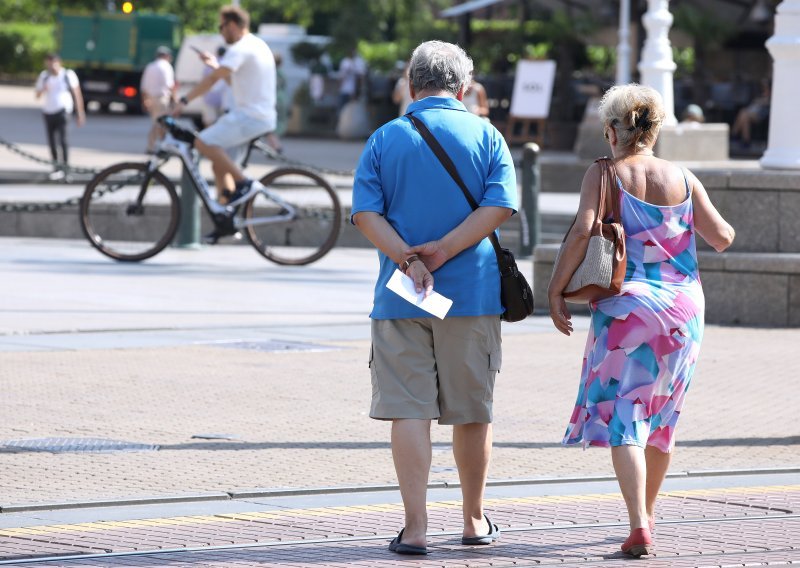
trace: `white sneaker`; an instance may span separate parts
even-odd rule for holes
[[[52,171],[48,176],[49,179],[55,181],[64,179],[66,175],[64,171],[60,169],[55,169],[57,170]]]

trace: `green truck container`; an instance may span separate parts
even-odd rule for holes
[[[156,49],[160,46],[168,46],[174,50],[180,43],[180,24],[178,18],[173,15],[142,13],[125,14],[112,12],[100,12],[89,14],[62,12],[57,15],[57,44],[64,66],[74,70],[79,77],[85,102],[96,101],[105,112],[111,102],[124,103],[129,113],[140,113],[142,109],[139,88],[142,71],[147,64],[154,59]]]

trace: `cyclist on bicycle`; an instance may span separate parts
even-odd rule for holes
[[[258,181],[247,178],[237,164],[241,161],[251,140],[274,130],[276,126],[276,70],[274,57],[266,43],[249,32],[249,13],[237,6],[224,6],[219,13],[219,31],[229,47],[220,61],[207,51],[199,54],[204,63],[214,69],[200,83],[180,99],[173,112],[173,116],[179,116],[189,101],[203,95],[220,79],[231,83],[234,107],[213,124],[199,133],[194,144],[200,154],[210,159],[214,173],[219,201],[233,208],[246,201],[263,187]],[[235,232],[231,223],[226,229],[216,230],[205,237],[208,242],[216,243],[219,238]]]

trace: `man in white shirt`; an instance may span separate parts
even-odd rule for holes
[[[341,60],[339,68],[340,86],[339,93],[340,91],[340,110],[349,102],[356,99],[359,95],[362,80],[366,74],[367,69],[365,61],[359,55],[357,49],[353,49],[350,55]]]
[[[167,46],[160,46],[156,51],[156,58],[146,66],[143,72],[140,84],[140,89],[142,105],[150,114],[152,121],[152,125],[148,135],[147,152],[152,154],[156,141],[164,137],[164,129],[158,124],[157,119],[161,116],[168,114],[171,106],[174,101],[175,85],[174,70],[171,64],[172,52]]]
[[[45,57],[46,70],[42,71],[38,77],[35,86],[36,99],[44,97],[42,108],[51,155],[52,161],[56,163],[53,172],[49,175],[51,179],[65,179],[68,160],[68,152],[67,129],[68,117],[75,108],[77,115],[77,125],[82,126],[85,121],[84,104],[78,78],[74,71],[62,68],[59,54],[51,53]],[[61,161],[58,157],[57,146],[61,146]]]
[[[220,79],[230,81],[234,108],[220,118],[212,125],[199,133],[194,143],[200,153],[211,160],[220,202],[226,203],[232,210],[246,201],[263,187],[259,182],[245,177],[238,165],[249,141],[274,130],[276,126],[276,73],[274,57],[266,43],[249,32],[249,14],[238,6],[224,6],[219,13],[219,31],[229,46],[224,56],[219,60],[210,53],[204,52],[200,55],[204,62],[215,69],[179,101],[173,112],[177,117],[189,101],[203,95]],[[213,243],[224,234],[214,232],[206,237],[207,242]]]

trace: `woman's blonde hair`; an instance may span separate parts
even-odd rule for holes
[[[618,146],[625,148],[632,147],[638,149],[652,146],[655,142],[663,122],[665,114],[661,95],[654,88],[632,83],[631,84],[614,86],[604,94],[599,104],[599,112],[604,128],[611,127],[615,129],[618,140]]]

